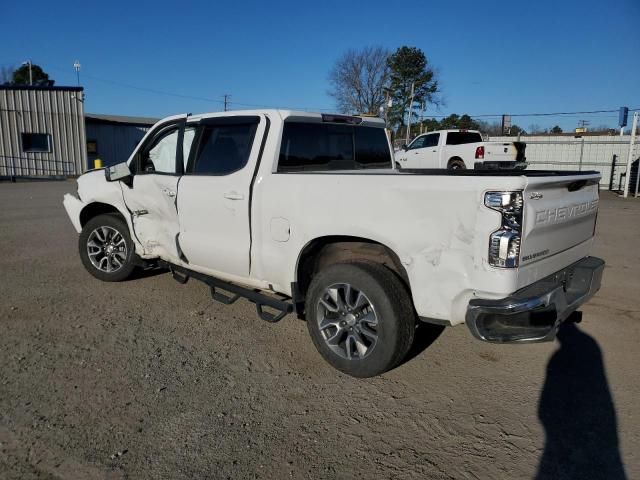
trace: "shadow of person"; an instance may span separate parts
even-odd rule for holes
[[[619,449],[616,415],[605,372],[600,348],[594,339],[582,331],[572,322],[567,322],[560,327],[557,337],[561,345],[551,358],[547,367],[547,373],[539,404],[538,416],[546,432],[546,441],[536,479],[626,479]]]

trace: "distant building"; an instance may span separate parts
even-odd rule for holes
[[[152,118],[94,114],[84,114],[83,87],[50,86],[0,85],[0,178],[33,177],[60,177],[77,176],[94,167],[94,159],[100,159],[104,167],[127,160],[132,151],[148,130],[157,120]]]
[[[103,167],[126,161],[136,146],[151,126],[156,123],[158,119],[150,118],[94,114],[89,113],[85,114],[86,134],[87,162],[86,169],[94,168],[94,160],[101,159]]]
[[[4,85],[0,85],[0,177],[63,176],[79,175],[84,171],[87,164],[83,94],[83,87]]]

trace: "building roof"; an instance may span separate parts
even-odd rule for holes
[[[54,86],[32,85],[24,85],[0,84],[0,90],[27,90],[50,91],[73,91],[80,92],[84,90],[84,88],[79,86]]]
[[[85,123],[92,123],[115,124],[121,124],[141,126],[153,126],[159,119],[147,117],[140,117],[126,116],[102,114],[85,113]]]

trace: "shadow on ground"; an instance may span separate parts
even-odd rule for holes
[[[400,365],[405,364],[419,355],[429,347],[441,334],[446,327],[422,322],[418,322],[415,333],[414,341],[407,355]]]
[[[135,269],[133,273],[126,281],[133,281],[148,278],[167,273],[169,273],[169,269],[158,267],[148,267],[146,268],[139,268]]]
[[[545,430],[546,440],[536,479],[604,479],[613,480],[626,478],[620,454],[616,415],[604,368],[601,351],[596,341],[577,327],[575,323],[565,323],[559,328],[558,337],[560,347],[549,360],[545,382],[540,399],[538,415]]]

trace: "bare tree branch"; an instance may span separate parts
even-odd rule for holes
[[[327,93],[335,98],[338,110],[344,113],[363,113],[377,115],[384,102],[384,88],[388,82],[389,72],[387,62],[390,52],[382,47],[366,47],[360,50],[349,50],[339,58],[329,74],[329,81],[332,89]]]

